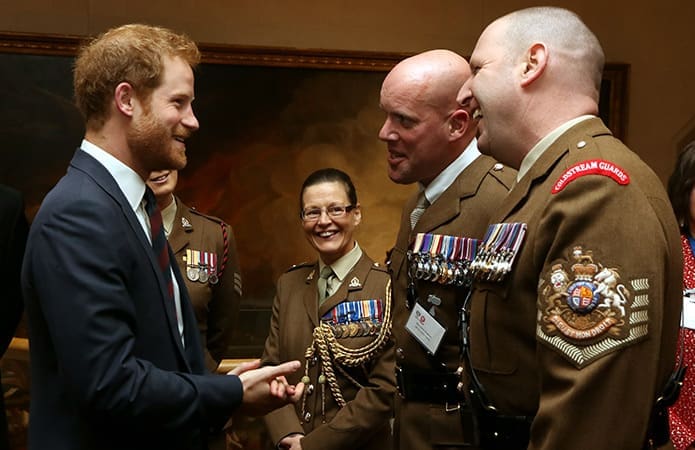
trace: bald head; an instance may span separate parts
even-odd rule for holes
[[[469,64],[463,57],[449,50],[438,49],[427,51],[405,59],[397,64],[386,77],[383,84],[384,88],[401,87],[407,87],[410,96],[417,98],[427,105],[443,110],[456,107],[456,96],[459,90],[470,74]]]
[[[396,65],[386,77],[382,85],[380,104],[387,116],[378,137],[388,145],[389,178],[398,183],[405,184],[417,182],[427,185],[466,149],[475,136],[476,128],[468,112],[462,109],[456,100],[457,93],[470,74],[470,69],[466,60],[452,51],[444,50],[432,50],[407,58]]]
[[[596,36],[584,23],[578,15],[566,9],[554,7],[534,7],[513,12],[490,24],[502,27],[509,58],[517,59],[533,45],[540,42],[546,45],[554,60],[554,74],[572,84],[572,89],[579,89],[594,96],[598,99],[604,62],[604,53]]]

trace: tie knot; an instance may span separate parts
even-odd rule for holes
[[[330,266],[327,265],[322,268],[319,277],[325,280],[327,280],[332,274],[333,276],[333,271]]]

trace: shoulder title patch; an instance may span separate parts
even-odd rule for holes
[[[630,178],[626,171],[620,167],[608,161],[600,159],[594,159],[577,163],[567,169],[559,178],[554,185],[552,190],[552,194],[556,194],[563,190],[569,183],[578,178],[587,175],[595,174],[609,177],[621,185],[626,185],[630,183]]]

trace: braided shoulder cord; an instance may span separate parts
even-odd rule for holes
[[[222,260],[218,272],[218,277],[221,279],[223,271],[224,271],[228,261],[228,255],[229,245],[227,228],[224,222],[221,222],[222,233],[223,239],[223,249]]]

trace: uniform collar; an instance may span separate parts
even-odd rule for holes
[[[477,140],[474,138],[460,155],[448,166],[426,187],[420,186],[425,192],[426,199],[432,204],[452,185],[462,171],[466,169],[477,157],[481,155],[477,147]]]
[[[565,132],[575,125],[583,121],[597,117],[593,115],[583,115],[581,116],[570,120],[561,125],[540,140],[527,154],[522,161],[516,179],[518,183],[524,176],[534,164],[553,143]]]
[[[340,280],[341,284],[347,275],[361,258],[363,253],[357,242],[355,242],[355,246],[352,250],[332,264],[330,266],[336,277]],[[319,260],[319,274],[326,265],[320,258]]]

